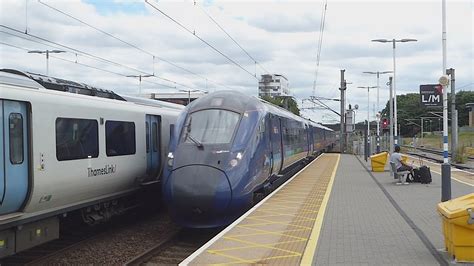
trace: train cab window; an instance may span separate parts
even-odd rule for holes
[[[115,121],[106,121],[105,125],[106,137],[106,152],[107,156],[116,156],[136,154],[135,124],[133,122]]]
[[[24,157],[23,134],[23,116],[19,113],[11,113],[9,117],[9,134],[10,162],[13,164],[19,164],[23,163]]]
[[[98,123],[96,120],[67,118],[56,118],[56,156],[58,161],[72,160],[79,159],[84,159],[90,156],[94,158],[98,157],[99,152],[98,137]]]
[[[158,127],[156,122],[155,122],[153,123],[152,124],[152,135],[153,151],[156,152],[158,151],[158,140],[159,142],[158,135]]]
[[[232,139],[241,115],[231,111],[219,109],[208,109],[191,113],[188,117],[183,130],[181,133],[181,138],[180,142],[190,143],[211,144],[222,144],[229,143]]]

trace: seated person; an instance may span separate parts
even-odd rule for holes
[[[412,171],[413,169],[414,168],[407,164],[402,161],[402,155],[400,152],[400,146],[396,145],[395,147],[395,151],[394,153],[390,155],[390,162],[394,162],[397,170],[397,172],[406,171]]]

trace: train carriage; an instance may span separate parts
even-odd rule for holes
[[[80,83],[13,70],[0,70],[0,110],[2,117],[0,132],[0,145],[3,151],[0,156],[0,257],[7,256],[58,237],[59,216],[79,209],[85,222],[92,224],[102,222],[130,207],[127,197],[133,195],[145,185],[159,182],[162,172],[166,170],[164,157],[168,152],[168,147],[170,132],[182,107],[167,103],[117,95],[111,91],[99,89]]]

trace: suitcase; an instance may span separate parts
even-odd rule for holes
[[[413,171],[413,182],[420,183],[421,183],[421,177],[420,170],[416,168],[414,168]]]
[[[420,176],[420,183],[425,184],[429,184],[433,181],[432,180],[430,169],[428,166],[422,165],[424,166],[420,166],[418,171]]]

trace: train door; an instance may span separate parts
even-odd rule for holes
[[[280,172],[283,160],[282,138],[281,125],[280,117],[272,115],[271,118],[271,129],[270,134],[271,138],[272,156],[272,174],[276,175]]]
[[[28,192],[29,180],[29,170],[28,151],[29,151],[28,142],[27,107],[26,103],[14,101],[0,100],[0,111],[2,114],[2,119],[0,129],[0,145],[3,151],[0,155],[0,215],[19,211],[25,200]]]
[[[160,134],[161,130],[161,117],[154,115],[146,115],[146,142],[147,164],[147,175],[151,177],[157,177],[159,172],[160,164],[161,157],[160,159],[161,138]]]
[[[308,156],[312,154],[313,153],[312,148],[312,140],[311,133],[312,127],[306,124],[305,125],[306,140],[307,144],[308,152],[307,154]]]

